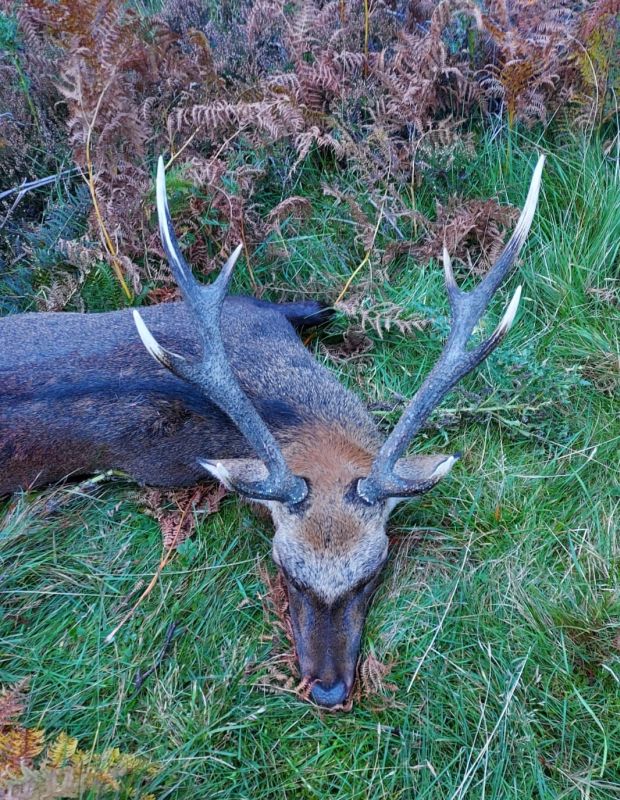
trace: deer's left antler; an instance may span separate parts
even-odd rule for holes
[[[512,236],[492,268],[480,283],[471,292],[465,292],[456,285],[450,258],[444,246],[443,257],[446,288],[450,304],[452,320],[449,337],[438,360],[411,401],[392,432],[380,450],[372,466],[370,474],[358,482],[357,493],[366,503],[371,504],[390,497],[405,497],[420,493],[420,488],[396,472],[396,463],[430,415],[453,386],[485,359],[502,341],[514,321],[521,294],[521,286],[518,286],[499,324],[491,336],[471,350],[466,347],[475,327],[485,312],[496,291],[509,274],[529,231],[537,205],[545,156],[540,156],[533,175],[525,204]],[[439,479],[446,471],[447,460],[439,465],[433,478]]]

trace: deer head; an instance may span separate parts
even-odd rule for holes
[[[405,456],[406,448],[450,389],[478,365],[499,345],[514,321],[522,289],[518,286],[497,328],[488,339],[468,349],[470,337],[500,285],[508,275],[527,236],[537,204],[544,158],[540,158],[534,172],[525,205],[512,236],[493,268],[470,293],[458,289],[446,250],[443,257],[446,287],[452,315],[451,331],[439,358],[390,435],[380,448],[373,437],[362,434],[355,440],[337,425],[318,420],[298,429],[294,441],[279,445],[241,388],[228,362],[221,337],[220,317],[227,286],[241,246],[230,256],[217,279],[209,287],[197,284],[181,254],[172,226],[167,205],[163,162],[160,157],[157,178],[157,204],[161,238],[176,279],[197,322],[203,345],[202,359],[195,363],[158,345],[136,310],[133,315],[141,338],[150,355],[177,376],[196,385],[232,419],[254,449],[256,458],[201,461],[202,467],[231,490],[269,507],[274,523],[273,556],[287,583],[296,648],[302,674],[311,684],[311,697],[320,705],[332,708],[344,704],[353,686],[362,630],[369,600],[376,586],[387,557],[386,521],[397,502],[425,493],[449,472],[459,455]]]

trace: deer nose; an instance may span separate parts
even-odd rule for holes
[[[347,687],[344,681],[338,680],[330,686],[325,686],[320,683],[316,683],[311,690],[311,695],[314,702],[323,707],[331,707],[345,703],[348,692]]]

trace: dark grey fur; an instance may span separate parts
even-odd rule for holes
[[[0,319],[0,494],[112,468],[123,470],[140,483],[162,486],[185,486],[207,477],[196,459],[234,458],[255,455],[235,426],[202,393],[155,362],[141,344],[130,310],[96,314],[21,314]],[[341,429],[350,429],[354,439],[376,440],[375,426],[360,400],[341,386],[332,374],[313,359],[300,341],[295,328],[322,322],[329,313],[317,302],[276,305],[251,298],[233,297],[226,299],[221,320],[226,350],[242,387],[276,437],[284,444],[304,422],[336,421]],[[181,302],[141,309],[144,320],[159,342],[170,350],[195,357],[200,349],[194,321]]]

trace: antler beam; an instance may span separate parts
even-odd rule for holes
[[[358,494],[368,505],[390,497],[405,497],[419,492],[395,471],[398,458],[402,456],[414,436],[419,432],[431,413],[455,384],[482,362],[498,346],[514,322],[521,294],[521,286],[518,286],[498,326],[490,337],[471,350],[466,347],[475,327],[485,312],[492,298],[509,273],[527,237],[537,205],[545,156],[541,156],[534,171],[525,204],[512,236],[495,264],[478,286],[470,292],[464,292],[456,284],[449,256],[444,246],[443,258],[446,289],[451,309],[452,322],[449,337],[438,360],[377,455],[368,477],[358,482]]]
[[[191,362],[180,355],[162,348],[148,329],[138,311],[134,309],[134,320],[141,339],[148,352],[162,365],[179,377],[195,385],[230,418],[252,446],[256,454],[265,464],[268,474],[265,479],[254,482],[235,481],[234,488],[241,493],[254,499],[274,500],[293,505],[304,499],[308,491],[305,481],[290,471],[275,439],[240,386],[231,368],[223,343],[220,324],[222,308],[233,269],[241,250],[240,244],[226,262],[216,280],[208,286],[203,286],[195,280],[188,265],[183,257],[174,232],[167,203],[164,164],[161,156],[158,162],[156,192],[160,236],[175,278],[196,321],[202,342],[202,354],[199,361]]]

